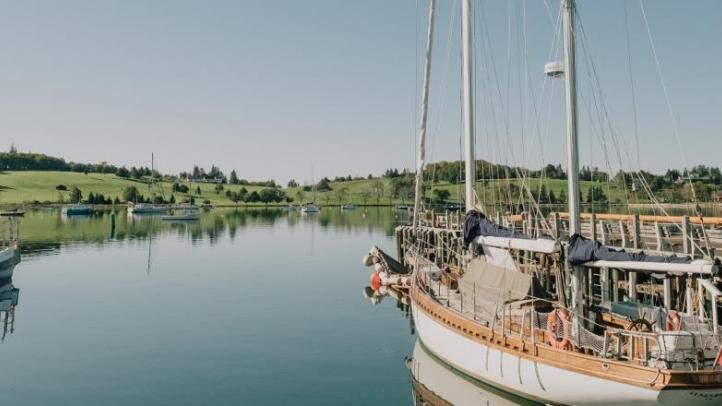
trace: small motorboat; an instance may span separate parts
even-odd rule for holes
[[[128,214],[160,214],[167,213],[168,209],[165,207],[147,203],[138,203],[128,202],[127,208]]]
[[[200,218],[197,207],[190,205],[181,205],[175,209],[173,213],[169,215],[162,215],[160,220],[169,221],[198,221]]]
[[[352,204],[345,204],[341,206],[341,210],[355,210],[356,208],[356,206]]]
[[[304,205],[303,205],[301,209],[302,214],[303,213],[316,213],[320,211],[320,207],[318,206],[314,203],[308,203]]]
[[[92,212],[92,207],[89,205],[76,204],[71,206],[67,206],[63,208],[63,214],[67,216],[77,216],[90,215]]]

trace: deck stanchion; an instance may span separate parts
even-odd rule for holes
[[[636,287],[637,283],[637,273],[635,272],[629,272],[628,277],[628,292],[629,300],[634,301],[636,301],[636,297],[637,291]]]
[[[690,229],[689,216],[684,215],[682,223],[682,246],[684,254],[690,254],[689,233]]]
[[[473,304],[472,302],[473,307],[472,311],[473,315],[473,319],[475,320],[477,319],[476,314],[476,282],[474,282],[473,285],[473,294],[472,292]]]

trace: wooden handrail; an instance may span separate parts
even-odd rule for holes
[[[648,215],[639,215],[639,221],[646,222],[675,223],[682,223],[684,220],[684,216],[670,216]],[[594,213],[597,220],[602,220],[617,221],[621,220],[626,221],[632,221],[633,215],[627,214]],[[705,217],[689,216],[688,218],[690,223],[710,225],[722,225],[722,217]],[[591,218],[592,213],[581,213],[580,216],[583,219],[587,219]],[[561,218],[568,218],[570,213],[561,212],[559,214]]]

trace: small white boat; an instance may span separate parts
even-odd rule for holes
[[[341,210],[355,210],[356,208],[356,206],[352,204],[345,204],[341,206]]]
[[[303,213],[315,213],[320,212],[320,207],[318,206],[314,203],[308,203],[304,205],[303,205],[301,209],[302,214]]]
[[[159,206],[147,203],[138,203],[128,202],[127,209],[129,214],[156,214],[167,213],[168,209],[163,206]]]
[[[160,220],[169,221],[198,221],[200,218],[197,207],[190,205],[179,205],[176,209],[172,214],[168,215],[162,215]]]

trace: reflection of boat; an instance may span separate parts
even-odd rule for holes
[[[78,204],[74,204],[76,205],[67,206],[63,208],[63,214],[67,216],[80,215],[90,215],[92,212],[92,207],[88,205]]]
[[[356,208],[356,206],[352,204],[345,204],[341,206],[341,210],[355,210]]]
[[[302,206],[301,211],[303,213],[316,213],[320,211],[320,207],[313,203],[307,203]]]
[[[407,364],[411,377],[412,393],[414,397],[414,405],[442,406],[452,405],[459,406],[492,405],[496,406],[505,405],[538,405],[533,402],[502,391],[465,375],[428,352],[421,341],[417,340],[414,348],[412,357],[407,360]]]
[[[24,211],[17,208],[13,209],[4,211],[0,211],[0,216],[4,216],[8,217],[17,216],[15,217],[23,216],[25,212]]]
[[[4,341],[8,332],[13,333],[14,331],[15,311],[19,298],[19,289],[12,284],[12,279],[9,277],[0,279],[0,320],[2,320],[3,326],[2,334],[0,337],[0,341]]]
[[[168,209],[163,206],[159,206],[147,203],[138,203],[128,202],[127,209],[128,207],[128,214],[160,214],[167,213]]]
[[[161,216],[161,220],[168,221],[195,221],[199,220],[199,214],[196,212],[193,213],[166,215]]]

